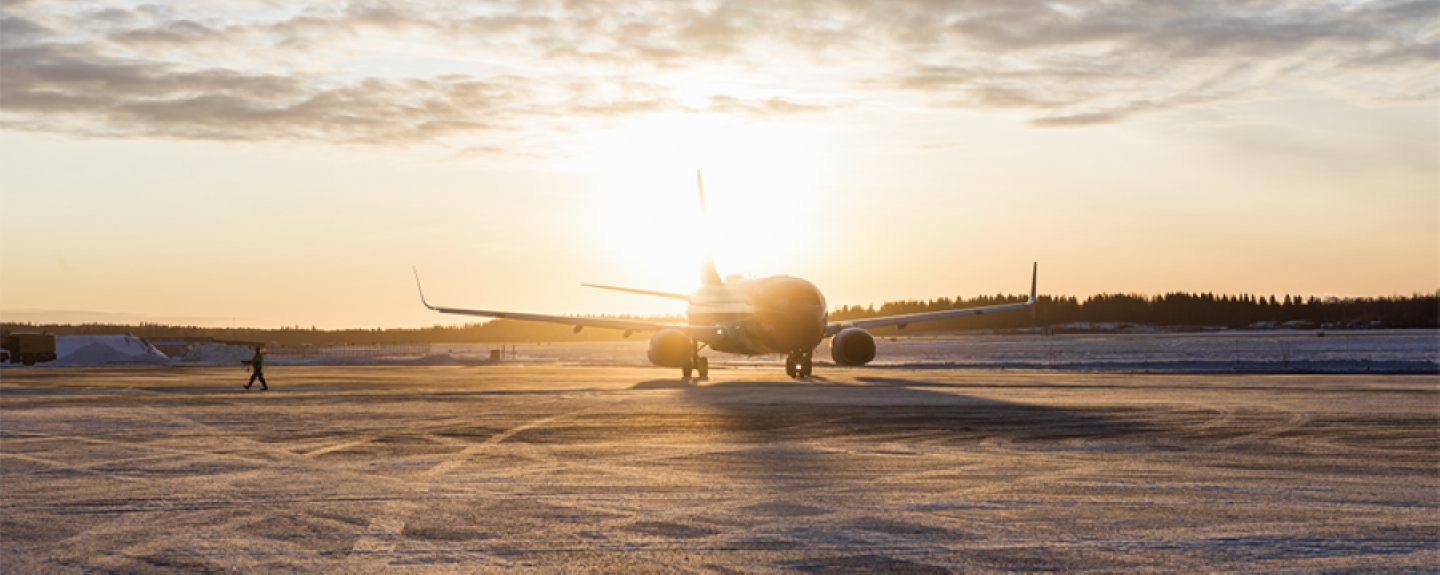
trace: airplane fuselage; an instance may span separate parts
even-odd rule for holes
[[[828,318],[827,307],[823,295],[815,285],[803,279],[785,276],[738,280],[719,285],[703,286],[692,292],[686,312],[691,326],[718,326],[724,336],[709,343],[711,348],[721,352],[751,355],[813,350],[825,337]]]

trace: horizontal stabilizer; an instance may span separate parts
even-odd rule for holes
[[[690,295],[632,288],[616,287],[582,283],[581,286],[603,289],[646,295],[680,300],[690,302]]]

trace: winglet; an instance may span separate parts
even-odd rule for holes
[[[1025,304],[1028,306],[1033,306],[1036,302],[1036,297],[1037,293],[1036,289],[1036,285],[1038,274],[1038,262],[1034,262],[1032,270],[1032,285],[1028,302]]]
[[[724,284],[723,280],[716,269],[714,263],[713,256],[707,253],[702,263],[701,278],[701,283],[705,286],[719,286]]]
[[[418,274],[418,270],[412,263],[412,270],[414,273],[420,297],[424,306],[432,310],[436,310],[437,308],[427,303],[423,291]]]

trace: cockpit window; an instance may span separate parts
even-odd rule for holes
[[[770,305],[780,308],[792,306],[822,306],[823,302],[819,293],[811,286],[803,282],[791,281],[778,282],[768,287],[767,294],[761,298],[768,301]]]
[[[777,307],[785,307],[792,304],[797,305],[821,305],[818,294],[810,293],[798,293],[796,294],[776,296],[773,301]]]

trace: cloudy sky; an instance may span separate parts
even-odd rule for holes
[[[675,302],[580,288],[581,281],[685,292],[697,282],[697,254],[711,247],[722,273],[799,275],[818,283],[834,305],[1023,291],[1032,261],[1040,261],[1043,293],[1203,291],[1347,296],[1432,292],[1440,280],[1440,2],[888,0],[393,2],[156,2],[5,0],[0,25],[0,309],[6,320],[186,322],[210,325],[365,327],[451,323],[419,307],[409,266],[418,265],[431,298],[447,305],[564,313],[677,313]],[[695,170],[703,170],[711,210],[702,219],[695,208]]]

